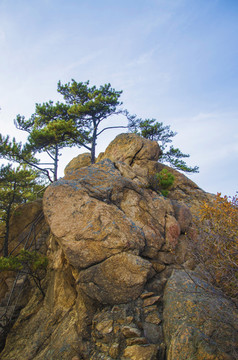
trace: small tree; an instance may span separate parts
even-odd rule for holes
[[[158,122],[154,119],[147,119],[143,120],[134,116],[129,116],[129,130],[140,135],[145,138],[152,140],[154,140],[158,142],[163,153],[159,160],[162,162],[167,162],[177,169],[186,172],[195,173],[199,171],[197,166],[193,167],[189,167],[182,158],[188,158],[190,155],[182,153],[179,149],[172,146],[168,149],[167,148],[168,144],[172,142],[172,138],[177,134],[170,130],[170,126],[164,126],[162,122]]]
[[[4,159],[9,161],[11,162],[15,162],[21,165],[27,165],[36,169],[42,173],[52,182],[48,169],[44,168],[41,167],[39,163],[40,163],[39,159],[37,159],[33,156],[31,147],[30,147],[29,143],[24,144],[23,146],[21,142],[17,143],[14,137],[11,141],[8,135],[4,137],[1,133],[0,136],[0,159]]]
[[[47,153],[50,159],[50,163],[41,163],[40,165],[45,165],[49,167],[43,169],[51,171],[54,175],[52,180],[48,172],[48,178],[52,181],[57,180],[58,164],[60,153],[60,149],[73,146],[76,138],[80,139],[83,135],[77,131],[75,124],[72,118],[68,113],[69,107],[65,104],[57,102],[55,106],[51,100],[48,103],[36,104],[36,110],[29,120],[25,120],[24,116],[17,115],[15,122],[16,127],[21,130],[25,131],[29,133],[27,147],[34,155],[38,152],[43,152]]]
[[[167,170],[168,169],[162,169],[158,174],[157,172],[155,176],[158,182],[158,185],[159,189],[164,196],[167,197],[170,189],[174,182],[174,175]]]
[[[16,256],[10,255],[8,258],[4,257],[0,257],[0,271],[13,271],[18,272],[19,270],[23,274],[29,275],[33,280],[36,285],[41,292],[44,297],[45,295],[41,285],[41,281],[43,278],[46,272],[48,261],[47,257],[35,251],[24,250],[22,249]]]
[[[159,172],[160,173],[155,173],[149,174],[148,178],[149,184],[149,188],[150,188],[155,191],[162,194],[163,196],[167,197],[169,193],[169,191],[173,184],[175,179],[174,175],[166,169],[164,169]]]
[[[38,173],[29,169],[25,167],[19,167],[15,169],[9,164],[7,165],[2,165],[0,169],[0,223],[4,225],[4,230],[3,253],[6,258],[8,255],[9,232],[10,228],[10,218],[14,210],[18,205],[35,198],[35,194],[42,190],[45,186],[36,181],[39,179]]]

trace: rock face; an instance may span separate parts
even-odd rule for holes
[[[66,169],[64,178],[47,187],[43,202],[44,216],[52,232],[47,241],[49,262],[48,272],[43,285],[46,295],[43,299],[36,289],[9,334],[0,359],[54,360],[63,359],[77,360],[86,359],[91,360],[108,359],[136,360],[219,359],[235,359],[234,351],[233,334],[225,325],[221,327],[225,345],[219,350],[220,339],[212,348],[209,341],[214,339],[214,314],[210,312],[211,322],[198,316],[201,312],[195,304],[203,304],[207,312],[220,298],[211,298],[206,293],[199,297],[194,292],[193,284],[183,271],[179,271],[182,265],[188,273],[193,267],[192,257],[188,249],[189,242],[194,238],[192,215],[199,208],[199,201],[210,198],[190,180],[176,172],[177,181],[168,199],[149,189],[148,175],[154,172],[158,172],[162,165],[157,162],[160,152],[158,144],[141,138],[134,134],[120,134],[109,146],[94,165],[89,166],[79,158]],[[233,307],[233,320],[237,315]],[[232,308],[228,301],[225,308]]]
[[[168,281],[164,293],[164,326],[165,340],[168,348],[167,357],[168,360],[177,359],[177,360],[190,359],[231,359],[235,357],[235,349],[238,345],[237,331],[238,329],[238,316],[237,309],[225,298],[220,295],[214,296],[214,289],[205,282],[200,279],[191,271],[176,270],[172,275]]]
[[[47,237],[49,233],[49,226],[45,223],[42,209],[42,200],[39,200],[32,202],[21,205],[16,209],[10,220],[9,245],[8,243],[9,254],[17,255],[25,245],[30,244],[36,242],[38,251],[41,247],[41,251],[46,251],[45,247],[46,246],[42,244],[41,239]],[[0,293],[0,304],[6,295],[11,291],[11,287],[15,280],[14,273],[1,274]],[[0,240],[0,250],[4,247]],[[4,238],[0,236],[1,241]],[[0,253],[0,257],[4,254]]]
[[[151,266],[150,262],[145,260],[140,257],[128,252],[122,252],[112,256],[101,263],[80,272],[78,280],[79,287],[90,297],[97,300],[101,303],[106,304],[116,304],[125,303],[129,300],[135,300],[141,293],[146,282]]]
[[[110,159],[114,162],[116,161],[120,161],[128,165],[132,166],[135,161],[149,160],[156,161],[159,159],[159,155],[162,153],[157,142],[155,141],[151,141],[147,139],[140,137],[135,134],[120,134],[110,143],[105,152],[101,154],[97,161],[100,161],[104,159]]]
[[[42,200],[36,200],[36,201],[28,203],[21,205],[16,209],[11,218],[9,228],[10,226],[9,241],[9,253],[12,252],[19,242],[24,242],[24,238],[28,233],[30,228],[36,219],[39,218],[36,225],[37,225],[39,229],[42,225]],[[0,237],[0,250],[3,246],[2,241],[2,237]],[[29,241],[33,240],[31,238]]]
[[[45,241],[49,234],[49,228],[44,219],[42,204],[42,200],[38,200],[33,202],[27,203],[18,207],[13,214],[10,220],[9,247],[9,254],[16,255],[25,247],[31,246],[35,250],[46,253],[46,245]],[[29,302],[31,285],[24,274],[17,274],[12,271],[7,272],[0,272],[0,350],[3,347],[6,335],[6,325],[11,325],[11,319],[16,319],[21,309]],[[0,244],[0,249],[2,249],[2,244]]]

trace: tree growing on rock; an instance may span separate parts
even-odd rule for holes
[[[98,87],[89,85],[89,81],[83,82],[77,82],[72,79],[70,83],[62,84],[59,80],[58,85],[58,91],[64,98],[64,103],[51,101],[41,104],[36,104],[35,111],[27,121],[24,116],[18,115],[15,120],[15,125],[18,129],[28,132],[28,136],[27,143],[23,146],[14,139],[10,141],[8,136],[4,138],[0,134],[0,156],[12,161],[20,163],[25,163],[43,172],[47,177],[50,182],[56,181],[58,177],[58,165],[60,152],[63,148],[75,146],[83,147],[91,153],[91,163],[95,163],[95,154],[98,137],[109,129],[127,129],[149,139],[158,141],[163,152],[160,161],[164,162],[169,162],[173,167],[186,172],[198,172],[198,167],[189,167],[183,159],[190,156],[183,153],[178,149],[171,146],[167,150],[167,145],[173,141],[170,139],[176,135],[169,126],[165,126],[154,119],[137,119],[135,115],[130,115],[129,112],[121,107],[123,103],[119,100],[123,91],[117,91],[111,87],[110,83]],[[129,121],[128,126],[114,125],[115,115],[124,115]],[[48,155],[50,160],[46,163],[41,163],[35,156],[39,153],[44,153]],[[112,121],[112,126],[103,127],[102,124],[109,116]]]
[[[183,158],[187,158],[191,155],[182,153],[180,149],[170,146],[168,150],[167,146],[172,142],[172,139],[177,133],[170,130],[170,126],[165,125],[161,122],[157,122],[156,119],[144,119],[136,118],[136,116],[129,116],[129,130],[147,139],[154,140],[158,142],[163,153],[160,159],[161,162],[165,162],[169,163],[173,167],[184,172],[193,173],[197,173],[199,170],[198,166],[191,167],[187,165]]]
[[[95,152],[97,139],[105,130],[115,128],[127,128],[122,126],[112,126],[101,129],[98,128],[102,121],[113,115],[125,114],[127,113],[119,107],[123,104],[119,101],[122,91],[117,91],[112,88],[110,84],[106,84],[98,88],[95,86],[89,87],[89,81],[84,83],[73,80],[71,82],[64,85],[59,81],[58,86],[58,92],[64,96],[65,103],[58,102],[55,104],[51,101],[41,104],[36,104],[35,112],[27,121],[24,116],[18,115],[15,120],[15,124],[18,129],[29,132],[28,146],[33,154],[40,152],[46,152],[50,158],[51,163],[45,165],[49,165],[49,169],[53,174],[53,181],[57,180],[57,176],[58,162],[60,154],[60,149],[74,146],[83,147],[91,152],[91,162],[95,163]]]
[[[99,127],[104,120],[113,115],[121,115],[119,114],[127,115],[127,112],[121,108],[122,102],[118,101],[123,91],[117,91],[111,87],[110,83],[103,85],[98,88],[95,86],[89,87],[89,81],[84,83],[82,82],[77,83],[74,79],[71,82],[64,85],[63,86],[59,80],[58,87],[58,92],[62,94],[66,103],[69,107],[68,113],[73,117],[75,124],[81,135],[81,139],[74,139],[79,145],[84,147],[91,152],[91,162],[95,163],[95,150],[98,136],[102,134],[105,130],[119,128],[127,128],[127,126],[115,126],[115,125],[99,129]]]
[[[17,115],[15,121],[15,126],[19,129],[29,133],[27,146],[33,154],[45,152],[49,157],[51,162],[41,164],[48,166],[44,169],[48,171],[48,177],[50,181],[57,181],[58,165],[60,150],[66,147],[70,147],[75,145],[76,139],[82,140],[83,132],[78,131],[72,118],[68,113],[69,107],[65,104],[57,102],[55,105],[52,101],[41,104],[36,104],[35,112],[28,121],[24,116]],[[53,180],[49,175],[49,170],[53,175]]]

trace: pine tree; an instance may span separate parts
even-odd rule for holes
[[[117,115],[121,114],[126,116],[128,111],[121,109],[122,102],[118,101],[123,91],[117,91],[111,87],[110,83],[103,85],[98,88],[95,86],[89,87],[89,81],[84,83],[82,82],[77,83],[74,79],[71,82],[63,85],[59,81],[58,86],[58,90],[64,97],[64,99],[69,106],[68,113],[74,117],[74,121],[77,128],[81,135],[81,139],[75,139],[79,145],[83,146],[91,152],[91,162],[95,163],[95,155],[96,143],[98,136],[108,129],[119,128],[127,128],[127,126],[114,126],[106,127],[100,130],[99,127],[102,121],[113,115]]]
[[[1,134],[0,135],[0,159],[4,159],[9,161],[12,162],[18,163],[20,165],[24,165],[24,164],[34,168],[44,174],[48,179],[48,180],[52,181],[49,173],[48,169],[42,168],[40,165],[40,160],[34,157],[31,147],[29,143],[24,144],[23,146],[21,142],[18,143],[14,137],[11,141],[8,134],[6,137]]]
[[[147,139],[154,140],[158,142],[163,153],[159,160],[162,162],[167,162],[175,168],[182,171],[192,173],[196,173],[200,170],[197,166],[193,167],[189,167],[183,159],[191,156],[183,153],[179,149],[172,146],[167,149],[168,144],[172,142],[172,139],[177,133],[170,130],[170,126],[165,125],[161,122],[157,122],[156,119],[147,119],[143,120],[134,116],[129,116],[129,130]]]
[[[29,133],[27,147],[31,152],[33,154],[44,152],[48,154],[50,161],[49,163],[41,163],[40,165],[46,165],[45,170],[49,171],[53,173],[53,180],[50,176],[48,171],[48,178],[52,181],[57,181],[58,163],[60,154],[60,150],[66,147],[70,147],[75,145],[75,139],[81,137],[81,135],[78,131],[71,116],[68,114],[69,106],[58,102],[55,105],[51,100],[48,103],[36,104],[36,110],[29,120],[25,120],[24,116],[17,115],[15,122],[16,127]]]

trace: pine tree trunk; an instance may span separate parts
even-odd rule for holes
[[[3,256],[6,257],[8,257],[8,251],[9,235],[9,230],[10,214],[10,210],[9,208],[7,209],[6,220],[5,224],[6,226],[4,240],[3,252]]]
[[[54,181],[57,181],[58,163],[59,152],[58,147],[56,144],[55,148],[55,152],[54,167]]]
[[[93,133],[92,140],[91,155],[91,163],[94,164],[95,162],[95,151],[96,145],[97,131],[97,127],[95,127]]]

